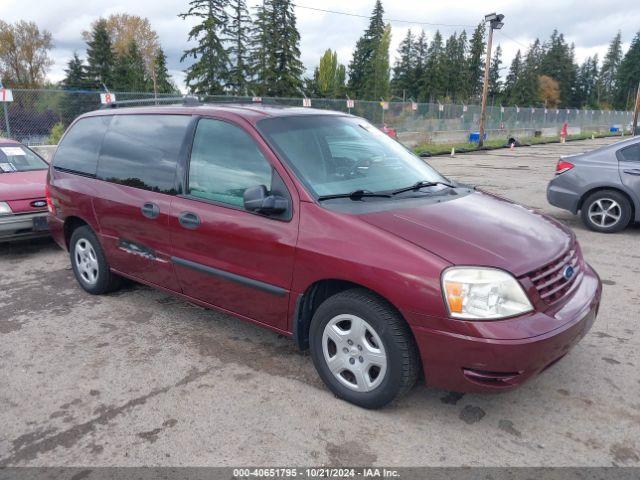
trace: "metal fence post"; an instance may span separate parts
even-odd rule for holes
[[[7,135],[8,138],[12,137],[11,136],[11,132],[9,118],[7,106],[7,102],[3,102],[4,117]]]

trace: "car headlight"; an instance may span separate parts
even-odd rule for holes
[[[9,215],[10,215],[13,213],[9,205],[5,202],[0,202],[0,216]]]
[[[444,272],[442,278],[442,287],[449,312],[451,317],[470,320],[492,320],[510,317],[533,311],[533,306],[518,281],[510,274],[505,271],[493,268],[471,267],[451,267]]]

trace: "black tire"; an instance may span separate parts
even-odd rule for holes
[[[72,268],[76,279],[82,288],[89,293],[95,295],[104,294],[119,289],[121,278],[111,272],[103,251],[102,247],[97,237],[90,227],[85,225],[75,229],[71,235],[69,251]],[[90,270],[95,271],[95,277],[87,275],[88,268],[82,268],[80,259],[89,247],[90,246],[89,252],[93,252],[96,255],[90,255],[94,268]],[[85,252],[80,252],[81,247],[85,249]]]
[[[410,391],[416,381],[420,368],[418,350],[410,328],[401,316],[388,302],[367,290],[356,288],[339,293],[325,300],[314,313],[310,327],[309,335],[311,356],[315,367],[319,375],[331,391],[338,397],[364,408],[373,409],[384,407],[395,399]],[[365,321],[374,331],[382,343],[386,357],[386,370],[376,387],[368,391],[357,391],[344,385],[331,370],[325,358],[323,339],[325,327],[339,315],[352,315]],[[371,379],[372,366],[365,374]],[[363,358],[355,356],[354,363],[358,362],[357,358]]]
[[[581,212],[581,218],[586,227],[591,230],[603,233],[614,233],[624,230],[629,224],[632,217],[632,208],[630,202],[624,194],[614,190],[602,190],[593,193],[586,198],[582,205]],[[619,217],[617,221],[614,221],[613,217],[605,217],[604,221],[605,225],[602,225],[603,217],[596,214],[602,208],[598,205],[611,206],[614,201],[618,206],[614,206],[611,212]]]

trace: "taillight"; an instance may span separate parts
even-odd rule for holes
[[[51,214],[55,215],[56,213],[55,207],[51,197],[50,192],[49,184],[47,183],[45,186],[45,196],[48,210]]]
[[[574,164],[571,163],[563,160],[559,160],[556,167],[556,175],[558,175],[566,172],[574,168]]]

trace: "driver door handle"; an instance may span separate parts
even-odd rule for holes
[[[182,227],[193,230],[198,228],[200,224],[200,219],[198,215],[192,212],[182,212],[179,216],[179,222]]]
[[[632,175],[640,176],[640,169],[627,169],[623,170],[624,173]]]

